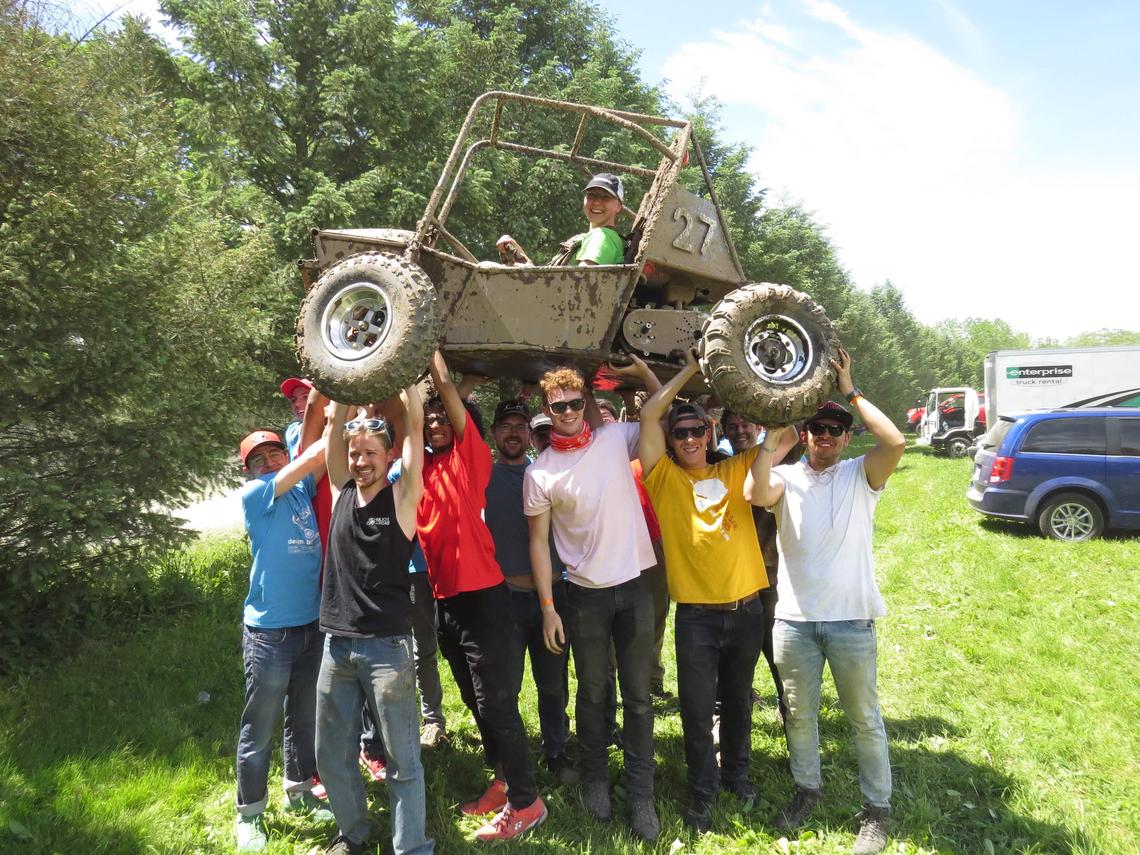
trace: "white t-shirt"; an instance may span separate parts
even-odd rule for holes
[[[870,488],[861,457],[842,461],[820,473],[812,470],[805,460],[772,469],[784,480],[784,494],[772,509],[776,516],[781,571],[777,583],[778,600],[775,617],[791,621],[834,621],[878,618],[887,612],[876,583],[872,552],[873,512],[883,491]]]
[[[629,462],[636,455],[639,432],[638,424],[612,423],[597,428],[589,445],[584,449],[562,452],[547,448],[525,472],[523,491],[524,513],[536,517],[549,509],[557,552],[566,564],[570,582],[584,587],[603,588],[619,585],[636,577],[656,561]]]

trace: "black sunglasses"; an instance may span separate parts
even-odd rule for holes
[[[690,437],[698,439],[703,438],[707,432],[707,426],[702,424],[697,426],[689,427],[676,427],[672,429],[671,434],[674,439],[678,441],[683,441]]]
[[[814,436],[821,436],[826,432],[832,437],[838,438],[847,431],[843,426],[836,424],[809,423],[805,428]]]
[[[550,402],[548,405],[551,411],[556,414],[564,414],[568,409],[578,413],[584,409],[586,402],[584,398],[578,398],[567,401],[560,401]]]

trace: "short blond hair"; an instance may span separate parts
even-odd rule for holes
[[[587,390],[585,379],[582,374],[576,369],[568,367],[563,367],[549,371],[543,375],[539,382],[543,395],[544,404],[548,403],[551,394],[555,391],[561,389],[581,392],[584,397]]]

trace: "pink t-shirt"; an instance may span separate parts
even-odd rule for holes
[[[563,453],[548,447],[526,471],[523,491],[524,513],[534,517],[550,510],[556,549],[567,566],[569,580],[574,584],[594,588],[612,587],[633,579],[656,562],[630,464],[637,451],[639,429],[636,424],[612,423],[597,428],[589,445],[583,449]]]

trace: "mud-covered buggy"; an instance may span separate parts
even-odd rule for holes
[[[503,92],[489,92],[474,101],[415,231],[379,229],[312,230],[315,258],[299,262],[308,289],[297,323],[297,347],[302,369],[322,392],[337,400],[357,403],[384,399],[423,375],[431,353],[439,346],[454,370],[533,381],[553,367],[572,363],[590,375],[604,363],[637,352],[664,381],[680,368],[684,349],[697,345],[705,379],[722,403],[766,425],[786,424],[810,414],[832,394],[835,377],[828,361],[838,346],[837,334],[822,309],[806,295],[784,285],[746,283],[700,149],[689,122]],[[623,265],[506,267],[481,263],[447,227],[448,216],[474,159],[485,149],[569,162],[585,175],[605,171],[652,180],[635,213]],[[503,138],[503,110],[518,105],[580,116],[574,141],[561,149],[526,146]],[[586,155],[580,151],[591,121],[618,127],[661,156],[656,170]],[[677,180],[691,156],[701,172],[704,196],[689,192]],[[489,136],[469,144],[468,140],[483,110],[492,110]]]

